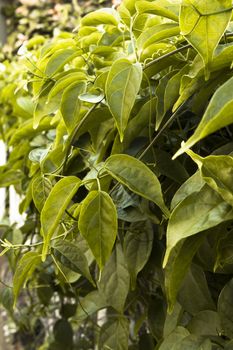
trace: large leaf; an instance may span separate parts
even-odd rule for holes
[[[201,121],[196,129],[194,133],[182,146],[176,153],[174,156],[174,158],[180,155],[185,152],[195,144],[199,141],[207,136],[212,133],[232,123],[233,123],[233,117],[232,113],[233,103],[233,78],[231,77],[228,81],[218,88],[214,94],[207,108]]]
[[[41,255],[36,252],[26,252],[28,253],[24,254],[17,264],[17,267],[14,275],[13,282],[14,306],[15,305],[19,294],[21,289],[26,283],[33,273],[35,269],[39,264],[41,261]]]
[[[0,174],[0,187],[7,187],[11,185],[19,183],[23,178],[24,176],[23,172],[19,169],[9,169],[11,170],[7,170],[7,171]]]
[[[122,58],[115,61],[110,69],[106,83],[106,92],[107,102],[109,106],[111,112],[116,122],[120,137],[121,141],[123,140],[124,134],[132,108],[133,108],[136,98],[138,92],[141,84],[142,76],[142,66],[138,63],[133,64],[128,59]]]
[[[199,192],[194,192],[177,205],[173,211],[172,211],[167,230],[167,248],[164,263],[165,267],[172,249],[183,239],[194,235],[205,230],[218,225],[221,222],[229,220],[233,218],[233,212],[231,207],[214,191],[206,184]]]
[[[148,222],[142,222],[138,223],[132,224],[126,233],[124,240],[124,251],[125,259],[127,264],[131,279],[132,288],[134,289],[136,286],[136,282],[137,274],[142,270],[146,263],[150,255],[153,243],[153,230],[151,224]]]
[[[109,260],[102,271],[101,278],[99,285],[99,289],[104,296],[107,303],[109,305],[116,309],[119,312],[123,312],[124,307],[126,299],[129,289],[130,280],[129,279],[129,275],[122,250],[119,243],[114,250]]]
[[[191,333],[196,335],[199,336],[209,335],[217,336],[218,334],[218,330],[222,328],[221,327],[219,315],[217,312],[209,310],[203,310],[205,311],[201,311],[194,316],[191,320],[188,325],[188,329]]]
[[[112,249],[116,238],[117,232],[117,217],[116,208],[110,196],[106,192],[102,191],[91,191],[82,203],[81,210],[79,218],[79,229],[82,235],[86,240],[100,268],[102,269],[111,254]]]
[[[42,260],[44,261],[49,248],[50,240],[54,233],[61,219],[63,214],[72,198],[80,186],[81,182],[77,177],[72,176],[68,176],[58,181],[51,191],[47,199],[41,212],[41,232],[44,238],[44,242],[42,254]]]
[[[137,159],[133,157],[126,155],[122,154],[118,154],[109,157],[106,161],[105,166],[108,173],[118,181],[129,188],[130,190],[147,199],[152,201],[159,206],[166,216],[169,216],[169,212],[167,208],[164,203],[160,184],[157,178],[153,172],[143,163]]]
[[[209,77],[209,66],[213,56],[214,51],[227,27],[227,26],[231,18],[232,9],[231,11],[232,4],[232,0],[212,0],[211,2],[207,0],[202,1],[196,0],[183,0],[182,2],[180,14],[180,24],[181,32],[190,43],[198,52],[201,56],[206,66],[206,76]],[[229,11],[225,10],[229,9]]]
[[[120,350],[124,350],[128,349],[129,326],[129,322],[127,318],[122,317],[115,320],[111,320],[104,324],[100,332],[99,342],[98,347],[99,350],[109,349]]]
[[[191,151],[188,151],[188,153],[191,157],[198,165],[202,176],[205,182],[214,190],[219,193],[222,198],[233,207],[233,187],[232,183],[233,175],[233,157],[225,155],[226,156],[214,155],[208,156],[204,158],[199,156]]]
[[[58,261],[66,267],[76,272],[80,273],[84,276],[85,276],[93,285],[94,283],[89,270],[87,258],[79,247],[75,243],[65,240],[64,240],[56,242],[53,246],[54,250],[54,254]]]

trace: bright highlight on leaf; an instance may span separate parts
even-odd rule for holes
[[[110,196],[106,192],[102,191],[91,191],[87,196],[82,203],[80,215],[78,224],[80,232],[87,242],[101,270],[109,258],[110,257],[117,233],[117,215],[115,206]]]
[[[137,63],[133,64],[128,59],[122,58],[115,61],[110,69],[106,83],[106,93],[107,101],[110,110],[115,120],[120,137],[122,142],[124,137],[124,132],[127,126],[131,111],[134,105],[138,92],[140,88],[142,77],[142,68],[141,64]]]
[[[232,12],[232,0],[201,0],[203,1],[195,0],[183,0],[182,2],[180,14],[180,24],[181,34],[183,34],[188,42],[194,47],[201,56],[206,66],[206,78],[209,79],[209,67],[213,57],[213,54],[221,38],[224,33],[231,18]]]

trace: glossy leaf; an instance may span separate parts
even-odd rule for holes
[[[114,204],[110,196],[106,192],[102,191],[91,191],[82,203],[81,210],[78,223],[80,232],[87,242],[101,270],[109,258],[116,238],[117,232],[117,218],[116,209]]]
[[[73,130],[79,119],[79,114],[81,106],[81,103],[78,97],[85,90],[86,84],[83,82],[79,83],[74,83],[69,86],[64,92],[62,96],[61,105],[61,113],[62,115],[68,131],[70,132]]]
[[[183,200],[173,211],[170,218],[167,230],[167,248],[163,266],[165,266],[172,250],[180,241],[212,227],[216,226],[220,223],[232,219],[233,215],[231,206],[224,202],[220,196],[206,185],[198,192],[195,192]]]
[[[199,156],[189,150],[188,153],[191,157],[197,164],[199,167],[202,177],[207,184],[217,192],[218,192],[223,199],[233,207],[233,188],[232,184],[233,172],[233,156],[208,156],[204,158]]]
[[[108,305],[110,305],[119,312],[122,313],[124,309],[125,302],[128,294],[130,281],[129,278],[129,274],[127,268],[122,250],[119,243],[114,250],[110,258],[104,268],[102,272],[101,277],[99,284],[99,288],[100,292],[104,295],[105,300],[106,300]]]
[[[77,177],[72,176],[68,176],[58,181],[51,191],[47,199],[41,212],[41,232],[44,238],[44,242],[42,254],[42,260],[45,260],[49,247],[51,237],[52,237],[61,219],[63,214],[72,198],[80,186],[81,182]]]
[[[105,167],[108,173],[118,181],[129,188],[130,190],[147,199],[152,201],[159,206],[166,216],[169,216],[169,212],[164,203],[162,195],[161,188],[160,184],[157,178],[154,174],[145,164],[131,156],[120,154],[110,156],[105,163]]]
[[[181,32],[185,37],[198,52],[201,56],[206,66],[206,77],[209,78],[209,66],[213,56],[214,51],[226,29],[231,17],[232,10],[231,9],[232,4],[231,0],[223,0],[225,1],[215,0],[209,2],[206,0],[201,2],[197,0],[183,0],[181,5],[180,20],[180,24]]]
[[[124,132],[126,128],[130,115],[132,109],[136,99],[137,94],[139,90],[142,78],[142,66],[138,63],[132,64],[128,59],[123,58],[115,61],[110,69],[106,83],[106,96],[108,105],[113,116],[115,120],[119,133],[121,141],[123,140],[124,136]]]
[[[153,2],[147,1],[138,1],[136,5],[137,12],[141,14],[142,13],[148,13],[160,16],[171,19],[175,21],[178,21],[179,6],[181,2],[180,0],[171,1],[167,0],[159,0],[157,1],[151,1]]]
[[[226,126],[230,125],[233,121],[232,113],[231,113],[233,105],[233,95],[232,90],[233,82],[233,78],[230,78],[227,82],[220,86],[214,94],[203,116],[201,121],[198,126],[195,130],[194,134],[183,144],[180,150],[178,150],[174,156],[174,158],[180,155],[185,152],[195,144],[205,137],[218,130]]]

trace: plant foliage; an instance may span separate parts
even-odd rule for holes
[[[124,0],[118,9],[103,8],[85,15],[74,33],[64,32],[43,43],[36,37],[24,44],[21,57],[1,65],[0,98],[1,137],[9,147],[8,163],[0,168],[0,186],[5,187],[13,185],[22,198],[19,210],[26,216],[25,224],[17,230],[11,225],[2,225],[1,246],[14,274],[13,285],[2,297],[2,303],[13,316],[21,309],[36,316],[30,327],[31,334],[35,334],[35,323],[40,324],[39,333],[43,339],[42,349],[93,349],[98,342],[98,349],[127,350],[233,349],[233,343],[233,257],[232,252],[233,194],[232,125],[233,83],[232,62],[233,58],[232,1],[162,0]],[[54,321],[52,330],[43,326],[51,317]],[[101,309],[105,310],[104,323],[98,319]],[[27,292],[30,298],[22,303]]]

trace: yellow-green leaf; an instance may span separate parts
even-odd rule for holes
[[[17,265],[13,280],[13,287],[14,301],[14,305],[15,305],[19,294],[21,289],[25,284],[41,261],[41,259],[40,255],[36,252],[27,252],[27,253],[23,255],[19,262],[18,261]]]
[[[231,11],[232,4],[232,0],[203,0],[201,1],[197,0],[183,0],[180,13],[180,22],[181,34],[183,34],[188,42],[194,47],[201,56],[206,66],[206,77],[209,78],[209,66],[212,60],[214,51],[226,29],[231,18],[232,10]]]
[[[105,164],[105,168],[110,175],[118,181],[129,188],[133,192],[153,202],[160,207],[166,216],[169,216],[169,211],[165,205],[159,181],[156,176],[144,163],[137,159],[128,155],[122,154],[116,154],[118,155],[113,155],[108,158]]]
[[[214,132],[232,123],[233,123],[233,116],[232,112],[233,104],[233,78],[230,78],[227,82],[220,86],[213,96],[207,108],[201,121],[196,129],[194,133],[182,146],[176,153],[173,158],[175,158],[185,152],[194,145],[202,139]]]
[[[124,136],[124,132],[126,128],[130,114],[135,102],[137,94],[140,88],[142,77],[142,68],[141,64],[137,63],[132,63],[128,60],[124,58],[120,58],[114,62],[109,72],[108,77],[106,83],[106,92],[107,102],[110,110],[116,122],[120,137],[122,142]]]
[[[68,176],[58,181],[51,191],[47,199],[41,212],[41,232],[44,239],[44,242],[42,254],[42,260],[44,261],[49,248],[50,240],[59,224],[61,218],[69,203],[81,184],[81,180],[74,176]]]
[[[91,191],[84,200],[82,204],[78,223],[80,232],[87,242],[100,268],[102,269],[111,254],[112,249],[116,238],[117,232],[117,217],[116,208],[110,196],[106,192],[102,191]]]

